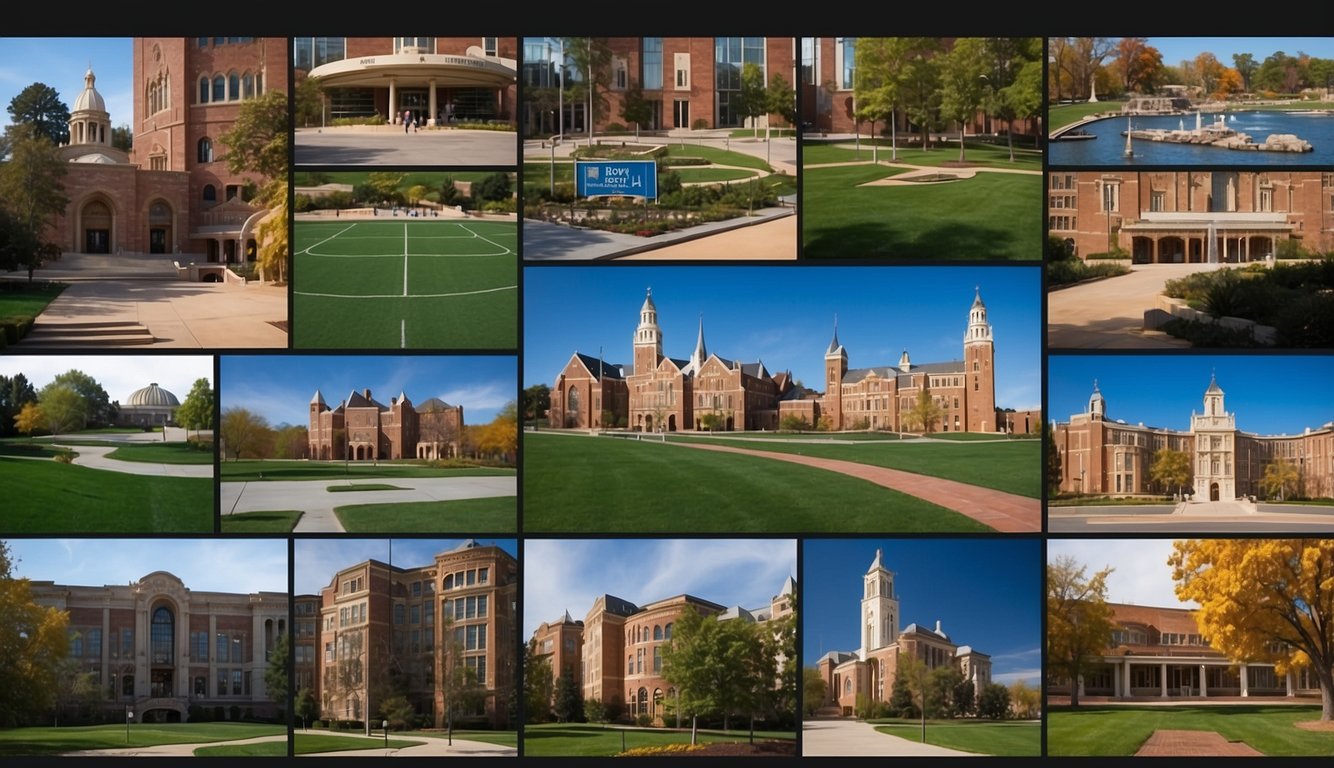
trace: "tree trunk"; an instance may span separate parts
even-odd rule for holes
[[[1323,669],[1316,669],[1315,671],[1321,687],[1321,721],[1327,722],[1334,721],[1334,667],[1327,666]]]
[[[691,724],[691,745],[693,746],[697,744],[697,715],[692,713]]]
[[[965,128],[963,123],[961,121],[960,130],[960,147],[959,162],[965,162],[965,147],[964,143],[965,139]]]

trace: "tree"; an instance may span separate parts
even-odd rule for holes
[[[584,715],[587,722],[600,723],[605,724],[608,720],[608,708],[603,702],[597,699],[586,699]]]
[[[266,438],[269,431],[269,425],[266,418],[243,407],[232,406],[222,411],[221,426],[221,441],[226,451],[231,453],[233,460],[239,460],[244,451],[252,451]]]
[[[550,720],[554,690],[550,658],[538,653],[535,637],[525,645],[523,651],[523,696],[525,715],[525,723],[532,724],[543,723]]]
[[[637,137],[642,126],[648,124],[652,121],[654,113],[652,103],[644,97],[642,87],[637,80],[632,80],[623,95],[622,102],[621,117],[628,123],[634,123]]]
[[[789,127],[795,125],[797,120],[795,88],[789,83],[781,73],[775,72],[772,76],[766,94],[766,111],[771,114],[779,115]]]
[[[307,727],[310,720],[317,719],[320,713],[318,703],[312,690],[307,687],[303,687],[298,690],[294,702],[294,713],[302,719],[303,728]]]
[[[8,109],[13,124],[30,126],[39,135],[44,137],[55,145],[69,144],[70,139],[69,130],[70,112],[67,105],[62,102],[56,89],[41,82],[35,82],[25,88],[11,100]]]
[[[596,121],[607,109],[606,97],[599,93],[599,88],[607,87],[610,72],[611,50],[606,37],[563,37],[564,54],[571,60],[577,76],[572,79],[571,97],[573,101],[584,100],[586,108],[585,117],[587,134],[591,142]]]
[[[790,413],[783,416],[780,420],[779,428],[783,431],[803,431],[811,429],[811,425],[801,414]]]
[[[1299,486],[1300,474],[1298,467],[1292,462],[1284,458],[1278,458],[1265,465],[1261,481],[1261,486],[1270,497],[1276,496],[1279,501],[1284,501],[1291,495],[1295,494]]]
[[[574,677],[572,668],[567,667],[555,681],[554,694],[554,714],[557,722],[581,722],[585,716],[584,701],[580,682]]]
[[[959,162],[965,162],[965,129],[982,104],[986,95],[987,57],[985,38],[965,37],[956,40],[951,50],[942,57],[941,68],[940,111],[942,116],[956,121],[959,127]]]
[[[1106,603],[1107,579],[1114,569],[1107,567],[1086,578],[1086,568],[1069,556],[1059,556],[1046,568],[1046,614],[1047,618],[1046,655],[1049,677],[1069,679],[1071,707],[1078,707],[1080,679],[1084,672],[1108,647],[1114,626],[1111,607]]]
[[[966,682],[963,678],[962,673],[955,665],[947,663],[937,667],[931,671],[929,684],[931,688],[930,697],[935,715],[939,717],[956,718],[963,714],[961,703],[956,695],[957,690]]]
[[[515,462],[518,446],[517,406],[513,400],[504,406],[494,419],[481,430],[476,447],[479,452],[488,457],[497,458],[504,463],[511,464]]]
[[[86,669],[79,659],[68,657],[57,666],[55,681],[53,725],[59,728],[62,718],[68,724],[87,722],[96,708],[100,705],[102,698],[98,675]]]
[[[293,96],[295,116],[302,126],[307,127],[313,124],[323,124],[324,116],[324,99],[322,90],[320,86],[320,78],[307,76],[302,78],[296,83]]]
[[[904,63],[916,38],[859,38],[854,49],[855,63],[853,87],[856,119],[871,121],[871,137],[875,137],[875,121],[882,121],[889,124],[891,131],[891,156],[893,161],[897,161],[895,113],[903,98]],[[873,162],[878,162],[878,143],[872,143]]]
[[[953,709],[955,716],[962,717],[973,714],[976,710],[976,694],[973,680],[961,679],[956,685],[951,694],[952,698]]]
[[[754,625],[732,620],[719,622],[715,617],[702,615],[691,607],[675,622],[672,642],[664,650],[662,675],[678,690],[680,710],[691,717],[692,729],[691,743],[695,745],[697,721],[700,715],[722,715],[725,730],[731,714],[747,708],[754,686],[750,676],[753,668],[746,660],[758,638]]]
[[[24,374],[20,372],[11,377],[0,375],[0,436],[11,435],[16,432],[15,426],[17,417],[27,403],[37,403],[37,394],[35,389]]]
[[[896,674],[891,687],[889,706],[892,716],[908,719],[919,717],[920,713],[914,700],[913,693],[908,683],[908,679],[904,676]]]
[[[1061,455],[1057,448],[1050,425],[1044,424],[1043,428],[1046,442],[1046,481],[1048,496],[1053,497],[1060,495],[1060,487],[1063,475]]]
[[[107,426],[114,423],[119,412],[119,406],[110,400],[109,396],[102,386],[91,376],[76,369],[72,369],[53,378],[51,385],[65,386],[75,391],[86,401],[87,421],[90,426],[98,427]]]
[[[917,400],[910,410],[905,415],[905,421],[909,424],[909,431],[920,431],[927,434],[934,433],[935,425],[943,416],[943,410],[931,395],[929,390],[924,383],[919,392]]]
[[[524,389],[522,393],[523,413],[525,422],[540,420],[550,408],[550,388],[545,384],[537,384]]]
[[[1016,718],[1028,720],[1036,719],[1040,716],[1041,708],[1041,694],[1039,690],[1031,687],[1023,680],[1016,680],[1009,688],[1011,704]]]
[[[924,151],[930,149],[930,131],[937,125],[940,100],[940,59],[940,42],[938,38],[916,38],[918,42],[909,49],[900,65],[901,73],[899,81],[906,114],[909,120],[916,123],[921,133],[921,146]]]
[[[1175,488],[1177,498],[1181,497],[1182,487],[1192,479],[1192,464],[1190,454],[1184,451],[1180,451],[1164,448],[1156,452],[1150,467],[1150,477],[1153,482],[1161,485],[1165,488]]]
[[[1334,581],[1334,539],[1211,539],[1176,541],[1168,563],[1173,569],[1176,596],[1183,601],[1195,601],[1200,607],[1194,616],[1201,635],[1209,638],[1211,646],[1235,661],[1272,662],[1279,677],[1299,668],[1308,668],[1320,685],[1322,722],[1334,721]]]
[[[1249,53],[1233,53],[1232,58],[1235,69],[1242,79],[1243,89],[1248,92],[1251,90],[1252,78],[1258,69],[1258,65],[1255,60],[1253,54]]]
[[[1006,129],[1010,160],[1014,162],[1013,121],[1017,119],[1041,121],[1044,110],[1042,87],[1042,47],[1040,38],[989,38],[987,42],[1002,41],[1012,43],[1014,51],[1012,58],[1006,59],[1003,54],[996,54],[997,66],[988,87],[990,94],[985,101],[988,112],[995,117],[1011,123]]]
[[[1150,45],[1144,37],[1123,37],[1116,44],[1114,56],[1114,68],[1119,74],[1122,86],[1127,92],[1150,93],[1154,91],[1163,72],[1162,52]]]
[[[55,143],[30,126],[18,125],[10,127],[8,138],[10,156],[8,161],[0,164],[0,204],[8,211],[7,242],[0,265],[9,270],[27,268],[30,282],[34,271],[42,262],[41,236],[54,216],[62,214],[68,203],[62,181],[67,171],[66,164],[60,161]]]
[[[242,102],[233,126],[219,138],[225,149],[223,157],[230,172],[256,174],[261,177],[259,193],[255,202],[270,211],[258,224],[256,262],[266,279],[283,282],[289,272],[290,249],[287,237],[288,208],[289,130],[288,96],[284,90],[270,90],[260,97]]]
[[[1195,75],[1203,95],[1212,95],[1216,90],[1217,84],[1226,69],[1213,53],[1205,51],[1197,55],[1193,61]]]
[[[119,149],[128,153],[132,150],[133,140],[133,136],[132,131],[129,125],[113,126],[111,134],[111,143],[114,148]]]
[[[0,727],[9,728],[38,721],[51,707],[56,686],[56,675],[61,663],[68,656],[69,640],[67,635],[68,613],[53,607],[42,606],[33,600],[29,579],[15,577],[13,571],[16,562],[7,543],[0,540],[0,690],[5,692],[0,698]]]
[[[289,690],[289,677],[291,673],[290,654],[288,638],[286,634],[282,633],[275,638],[264,675],[264,680],[266,692],[269,698],[278,708],[280,721],[285,719],[282,714],[286,710]]]
[[[768,113],[768,96],[763,71],[759,65],[753,62],[747,62],[742,67],[739,90],[733,104],[738,114],[752,121],[753,137],[758,138],[758,118]]]
[[[915,710],[921,724],[921,742],[926,744],[926,723],[929,711],[932,707],[931,696],[931,671],[923,660],[910,653],[900,652],[897,656],[895,686],[901,679],[909,703]]]
[[[14,421],[16,432],[31,436],[40,431],[45,430],[46,416],[39,404],[35,402],[28,402],[23,405],[19,413],[14,416]]]
[[[215,393],[208,379],[201,377],[195,381],[190,391],[176,412],[175,417],[176,422],[186,429],[193,429],[197,431],[205,429],[212,429],[214,417]]]
[[[416,715],[414,707],[405,695],[397,694],[385,698],[380,702],[379,715],[382,720],[389,723],[389,729],[396,730],[404,730],[411,727],[415,721]]]
[[[808,718],[812,717],[824,702],[828,694],[826,681],[820,673],[818,669],[804,666],[802,674],[802,707],[804,717]]]
[[[488,175],[472,185],[471,195],[474,200],[485,201],[502,201],[509,200],[513,194],[512,181],[508,172],[499,171]]]
[[[984,687],[979,698],[977,708],[979,717],[995,720],[1002,720],[1008,717],[1010,709],[1010,690],[1000,683],[991,683]]]
[[[88,405],[86,399],[70,386],[53,382],[42,389],[39,398],[45,428],[50,434],[57,435],[83,430],[88,425]]]

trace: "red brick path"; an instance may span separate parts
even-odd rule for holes
[[[744,454],[806,465],[860,478],[890,489],[896,490],[958,512],[1002,532],[1009,533],[1042,532],[1042,513],[1040,500],[935,477],[848,461],[696,443],[672,443],[692,448]]]
[[[1259,756],[1263,754],[1243,742],[1229,742],[1220,733],[1207,731],[1171,730],[1156,730],[1136,753],[1136,756]]]

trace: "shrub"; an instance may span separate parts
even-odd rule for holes
[[[1300,241],[1290,238],[1279,240],[1275,248],[1275,258],[1279,260],[1298,259],[1312,258],[1315,254],[1302,245]]]
[[[1046,258],[1048,262],[1065,261],[1074,258],[1074,248],[1073,243],[1069,242],[1065,239],[1054,235],[1049,235],[1046,244]]]
[[[691,125],[692,130],[703,130],[709,128],[708,120],[704,118],[696,118]]]
[[[653,724],[653,717],[647,713],[641,713],[636,716],[635,721],[636,725],[642,727],[651,727]]]
[[[1277,344],[1289,347],[1324,348],[1334,347],[1334,295],[1309,294],[1283,303],[1275,313],[1273,323],[1276,330]]]
[[[1193,346],[1213,348],[1249,348],[1261,346],[1253,337],[1249,331],[1230,328],[1218,324],[1175,318],[1161,325],[1162,331],[1172,336],[1190,341]]]
[[[627,131],[626,126],[618,122],[611,122],[606,127],[605,132],[612,133],[622,133]]]

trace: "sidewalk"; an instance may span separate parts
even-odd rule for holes
[[[975,754],[922,743],[879,732],[871,725],[865,722],[848,720],[806,720],[802,728],[802,756],[968,756],[972,758]]]

